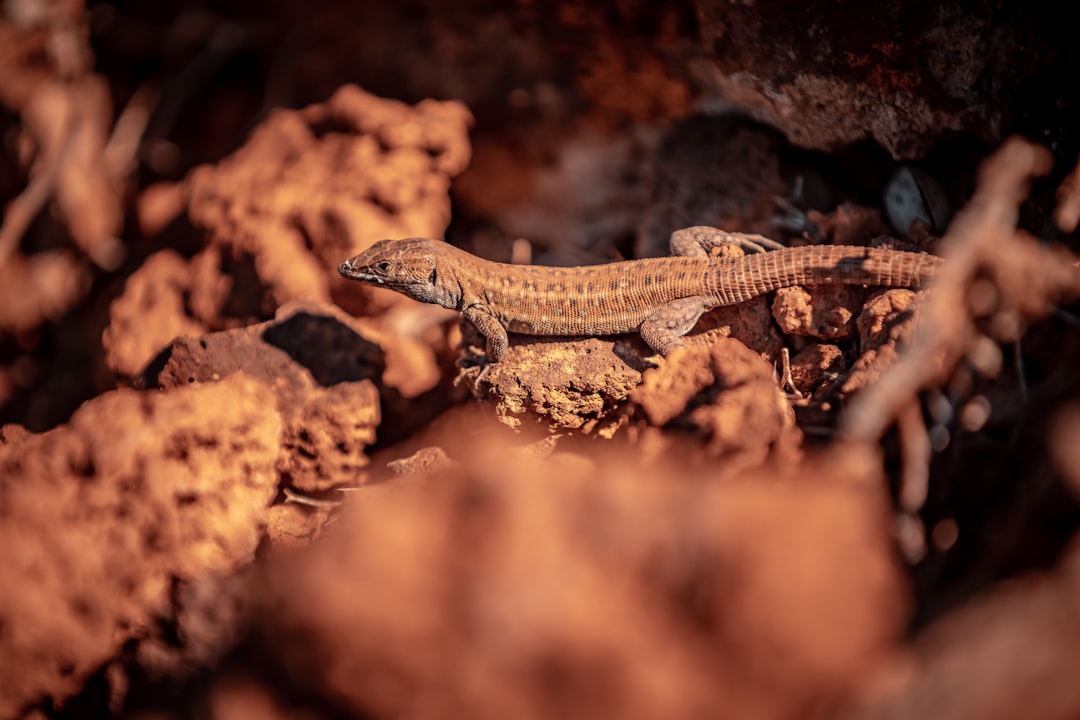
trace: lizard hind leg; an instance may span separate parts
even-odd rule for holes
[[[675,256],[709,257],[711,249],[728,245],[740,247],[745,253],[757,253],[785,248],[785,245],[760,235],[724,231],[715,227],[703,226],[694,226],[677,230],[672,233],[670,240],[670,253]]]
[[[666,355],[673,349],[684,346],[685,342],[682,338],[694,327],[701,315],[715,304],[704,297],[695,296],[675,300],[662,306],[652,313],[640,326],[639,331],[641,336],[649,346],[662,355]]]

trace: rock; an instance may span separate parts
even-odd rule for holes
[[[546,461],[502,451],[465,434],[458,445],[468,461],[421,484],[364,488],[324,543],[271,559],[252,588],[251,623],[270,677],[289,677],[294,692],[332,700],[346,714],[405,717],[557,717],[564,718],[795,717],[811,706],[824,711],[862,684],[878,663],[905,638],[910,589],[892,547],[886,486],[875,458],[856,452],[828,453],[821,461],[717,480],[716,466],[672,472],[672,462],[644,466],[638,458],[593,452],[594,462],[568,462],[559,453]]]
[[[796,453],[802,436],[794,424],[794,414],[777,387],[772,367],[757,354],[738,341],[728,338],[718,338],[709,348],[681,348],[670,353],[661,367],[645,372],[641,383],[630,396],[652,426],[691,429],[701,436],[705,454],[711,457],[723,457],[727,467],[754,467],[763,463],[774,449],[782,453]]]
[[[194,338],[178,338],[147,368],[142,380],[147,386],[168,389],[198,383],[217,382],[240,371],[260,379],[274,390],[272,410],[279,414],[283,422],[282,453],[276,465],[284,484],[301,492],[318,493],[340,485],[362,482],[368,462],[364,449],[373,442],[381,418],[378,388],[375,383],[382,375],[384,356],[379,346],[358,334],[337,311],[312,305],[286,308],[279,320]]]
[[[276,110],[256,128],[245,145],[216,165],[196,167],[179,188],[156,187],[149,201],[145,223],[157,229],[167,223],[158,206],[185,210],[191,221],[205,232],[207,245],[188,262],[169,250],[152,256],[129,279],[123,294],[113,303],[104,339],[109,367],[123,376],[134,377],[157,352],[179,335],[198,335],[268,320],[288,301],[340,303],[356,314],[373,314],[405,300],[392,293],[376,293],[338,277],[338,263],[383,237],[441,236],[450,220],[449,179],[461,172],[471,155],[467,132],[472,117],[460,103],[425,100],[414,107],[371,95],[346,84],[326,102],[298,110]]]
[[[841,285],[822,285],[811,288],[796,286],[778,289],[772,303],[772,314],[784,334],[815,337],[824,340],[839,340],[849,337],[853,331],[851,322],[866,293],[861,287]]]
[[[835,380],[844,369],[844,356],[842,351],[837,345],[822,343],[812,343],[801,350],[790,359],[791,374],[796,386],[801,392],[812,393],[817,389]]]
[[[336,265],[383,237],[440,236],[450,220],[449,181],[466,167],[471,153],[466,133],[472,117],[461,103],[426,100],[413,107],[396,100],[378,98],[352,85],[344,85],[326,102],[297,111],[277,110],[259,125],[242,148],[216,165],[196,168],[184,182],[188,216],[234,257],[248,256],[257,276],[276,306],[291,300],[330,301],[332,291],[354,297],[358,289],[337,277]],[[368,298],[384,305],[388,294]]]
[[[517,427],[525,414],[543,418],[554,426],[575,429],[609,418],[640,381],[645,356],[651,353],[640,338],[625,342],[608,338],[571,339],[513,336],[505,358],[497,363],[489,363],[478,355],[467,355],[464,363],[480,362],[485,364],[466,368],[460,373],[476,399],[494,403],[497,417],[506,424]]]
[[[709,1],[698,3],[701,49],[708,61],[697,73],[705,90],[701,104],[733,107],[781,130],[794,145],[825,151],[871,138],[898,159],[923,156],[947,131],[970,134],[996,144],[1015,113],[1028,110],[1032,101],[1023,88],[1036,78],[1058,76],[1053,51],[1033,60],[1031,49],[1054,44],[1038,11],[1018,5],[996,15],[960,5],[936,1],[916,23],[899,1],[855,10],[819,1],[793,8],[780,2],[745,4]]]
[[[86,680],[169,607],[173,583],[231,571],[250,561],[259,540],[268,506],[277,491],[282,423],[269,388],[249,376],[238,374],[221,382],[153,393],[117,389],[84,404],[68,423],[42,435],[28,435],[0,444],[0,495],[2,502],[0,586],[18,591],[0,593],[0,717],[10,717],[32,704],[51,698],[57,702],[78,691]]]
[[[897,288],[878,291],[867,301],[856,322],[859,332],[861,353],[841,388],[842,393],[851,393],[875,381],[885,369],[894,363],[898,357],[897,342],[903,337],[909,336],[913,329],[914,315],[908,311],[919,295],[913,290]]]

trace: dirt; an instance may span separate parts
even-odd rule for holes
[[[0,718],[397,717],[1065,718],[1080,715],[1076,682],[1080,545],[1080,280],[1075,49],[1052,10],[1023,3],[877,7],[874,13],[827,4],[633,3],[288,3],[265,6],[20,1],[3,5],[0,34]],[[790,245],[833,243],[930,251],[946,259],[931,288],[793,287],[705,313],[682,347],[661,358],[636,335],[584,338],[512,336],[505,358],[492,364],[477,331],[455,313],[341,279],[336,265],[384,237],[437,236],[491,260],[580,265],[664,254],[671,231],[699,223],[766,235]]]

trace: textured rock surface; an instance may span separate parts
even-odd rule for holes
[[[151,394],[119,389],[84,405],[67,425],[42,435],[5,431],[0,439],[0,543],[4,558],[0,570],[0,628],[0,718],[14,715],[19,709],[49,697],[61,700],[81,688],[88,675],[118,654],[122,646],[169,608],[172,583],[234,570],[250,560],[262,531],[268,506],[277,491],[277,472],[282,424],[268,387],[250,377],[238,375],[218,383]]]
[[[783,333],[791,335],[810,336],[825,340],[839,340],[849,337],[853,332],[852,322],[857,308],[867,292],[858,286],[821,286],[808,289],[796,286],[777,290],[772,303],[772,314]]]
[[[471,156],[466,132],[472,117],[460,103],[425,101],[413,108],[400,102],[378,98],[352,86],[343,86],[324,104],[312,105],[300,111],[277,111],[258,127],[244,147],[217,165],[198,168],[188,177],[183,188],[190,219],[236,256],[248,256],[259,279],[277,305],[290,300],[328,300],[336,266],[342,258],[357,254],[375,240],[388,237],[441,235],[450,218],[448,192],[450,178],[462,171]]]
[[[908,289],[887,289],[874,294],[866,303],[856,322],[859,333],[860,355],[854,364],[842,387],[843,392],[852,392],[873,382],[879,377],[882,371],[894,363],[898,356],[898,342],[912,332],[914,316],[908,311],[919,295]]]
[[[945,2],[934,2],[916,12],[900,1],[856,8],[815,1],[794,7],[782,2],[731,3],[705,1],[698,3],[702,49],[710,61],[701,78],[714,102],[736,107],[782,130],[795,145],[826,150],[870,137],[898,158],[914,157],[926,151],[946,131],[966,131],[992,142],[1000,141],[1004,126],[1022,111],[1023,83],[1034,80],[1055,57],[1032,58],[1029,48],[1040,42],[1039,13],[1019,4],[994,12],[995,4],[982,2],[969,6]]]
[[[688,342],[704,346],[710,344],[715,337],[733,337],[764,357],[774,359],[783,346],[783,339],[772,320],[767,296],[761,296],[735,306],[718,307],[704,314],[695,327],[687,336]]]
[[[520,416],[527,414],[542,417],[560,427],[581,428],[611,416],[639,382],[646,362],[644,358],[651,353],[640,339],[629,341],[594,338],[576,340],[522,337],[512,343],[503,362],[488,364],[463,371],[475,398],[494,402],[496,412],[503,421],[512,425],[521,424]]]
[[[329,101],[297,111],[277,111],[258,127],[246,144],[218,165],[198,167],[172,192],[177,205],[206,235],[208,245],[187,262],[169,250],[150,257],[129,279],[123,294],[113,302],[104,339],[109,367],[124,376],[135,376],[154,354],[179,335],[197,335],[272,318],[278,306],[290,301],[342,302],[355,311],[383,308],[401,299],[389,293],[373,293],[342,280],[335,269],[341,261],[382,237],[441,236],[450,220],[449,183],[469,162],[469,112],[458,103],[426,101],[414,107],[370,95],[353,86],[343,86]]]
[[[772,453],[789,458],[795,457],[802,435],[795,426],[792,410],[778,389],[771,366],[746,346],[731,338],[717,338],[709,348],[687,348],[670,352],[663,366],[645,373],[641,384],[632,391],[631,398],[653,426],[692,430],[709,457],[724,457],[726,468],[757,467]]]
[[[175,337],[200,335],[206,330],[213,318],[192,316],[188,309],[191,298],[200,298],[209,287],[199,287],[200,270],[206,263],[190,263],[173,251],[165,250],[151,256],[127,281],[124,293],[113,302],[110,309],[110,323],[103,333],[102,340],[109,367],[119,374],[130,377],[139,373],[150,359]],[[190,307],[202,309],[205,304],[197,302]],[[220,283],[211,281],[210,285],[220,287]]]
[[[292,308],[275,321],[195,338],[178,338],[148,367],[143,380],[147,386],[168,389],[196,383],[215,382],[239,372],[258,378],[273,389],[274,399],[267,411],[275,412],[282,418],[282,452],[276,466],[284,485],[306,492],[321,492],[338,485],[362,482],[367,461],[365,447],[373,442],[380,419],[379,392],[375,384],[382,375],[383,353],[379,347],[359,334],[328,309],[315,306],[305,309]]]
[[[792,377],[798,390],[805,392],[814,392],[839,377],[844,367],[844,355],[840,348],[834,344],[813,343],[805,347],[792,357],[790,361]]]

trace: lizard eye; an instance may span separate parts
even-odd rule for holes
[[[430,274],[429,283],[433,285],[436,284],[437,278],[437,273],[435,268],[433,268]]]
[[[377,268],[380,272],[384,272],[384,273],[389,271],[391,266],[390,262],[385,260],[377,264]]]

